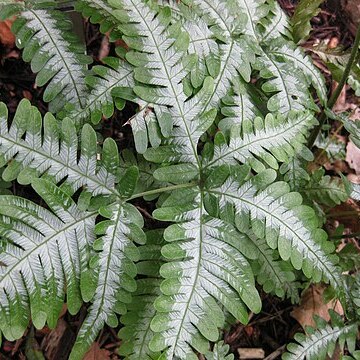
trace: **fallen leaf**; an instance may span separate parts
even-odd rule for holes
[[[0,42],[4,45],[10,47],[14,47],[15,45],[15,37],[11,31],[11,27],[14,20],[15,19],[7,19],[7,20],[0,22]]]
[[[110,50],[110,46],[109,37],[105,35],[102,40],[101,43],[100,50],[99,48],[99,53],[98,57],[101,62],[105,57],[107,57],[109,54]]]
[[[67,322],[62,319],[59,319],[56,328],[52,330],[48,335],[43,338],[41,345],[44,354],[47,359],[68,359],[69,354],[73,345],[75,341],[75,335],[70,327]]]
[[[302,297],[300,305],[291,312],[291,316],[296,319],[303,328],[307,326],[315,327],[315,323],[313,319],[314,314],[319,316],[329,322],[330,318],[328,311],[331,309],[343,316],[343,309],[339,301],[331,301],[327,303],[324,302],[323,295],[325,287],[321,285],[313,285],[306,290]]]
[[[101,349],[99,344],[98,342],[94,342],[89,350],[85,355],[83,358],[83,360],[110,360],[110,358],[111,352],[105,349]]]
[[[263,349],[259,348],[238,348],[239,357],[241,360],[244,359],[264,359],[265,357],[265,353]]]
[[[346,160],[351,168],[355,170],[356,174],[360,174],[360,149],[355,146],[350,140],[349,142],[346,149]]]

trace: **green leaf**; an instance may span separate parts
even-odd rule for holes
[[[61,310],[65,295],[63,284],[67,283],[67,302],[70,313],[75,314],[81,308],[80,275],[87,269],[88,253],[87,249],[94,239],[93,231],[96,214],[78,210],[76,205],[70,197],[49,181],[37,179],[33,183],[34,188],[50,207],[51,211],[37,205],[28,200],[13,196],[0,196],[0,227],[1,237],[7,242],[0,256],[1,315],[0,328],[8,340],[16,340],[22,336],[31,317],[34,325],[40,329],[47,323],[51,328],[55,327]]]
[[[103,248],[99,255],[97,271],[97,284],[92,303],[87,316],[79,331],[76,342],[71,352],[70,359],[81,359],[96,338],[97,335],[106,323],[108,326],[115,327],[118,325],[117,313],[125,313],[127,300],[132,292],[136,291],[137,285],[134,279],[137,273],[137,270],[134,262],[139,260],[139,249],[134,245],[133,240],[140,242],[140,238],[145,236],[140,228],[143,226],[143,220],[136,208],[129,204],[111,204],[106,210],[108,216],[111,221],[106,223],[107,227],[102,238],[103,242]],[[103,217],[106,214],[102,212]]]
[[[311,19],[317,15],[320,11],[319,7],[325,0],[301,0],[295,9],[294,15],[291,20],[293,27],[293,31],[294,41],[297,43],[304,41],[308,38],[310,33],[312,29],[310,22]]]

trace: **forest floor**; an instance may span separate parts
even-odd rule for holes
[[[295,333],[312,323],[312,316],[315,314],[327,317],[328,308],[335,308],[341,312],[340,304],[334,303],[325,304],[322,299],[323,288],[319,286],[312,286],[303,293],[300,305],[294,305],[289,301],[283,301],[262,292],[263,308],[260,314],[252,315],[248,325],[235,324],[224,332],[224,339],[237,359],[244,358],[245,353],[269,360],[280,358],[286,344],[292,340]],[[58,326],[53,330],[48,329],[36,330],[30,326],[24,337],[15,342],[3,341],[0,350],[0,360],[13,359],[43,359],[58,360],[67,359],[78,329],[86,314],[85,306],[77,316],[70,316],[64,307]],[[15,47],[14,39],[9,31],[10,22],[0,23],[0,101],[6,102],[12,115],[20,100],[25,97],[38,107],[44,114],[47,110],[47,104],[42,101],[43,88],[37,88],[34,83],[35,79],[29,65],[21,60],[21,52]],[[346,19],[341,12],[325,2],[319,15],[313,19],[314,30],[303,47],[309,48],[321,41],[326,41],[328,47],[334,47],[340,44],[347,48],[352,44],[353,36],[346,26]],[[331,132],[343,143],[344,153],[343,159],[332,161],[321,154],[316,155],[318,162],[315,166],[323,165],[331,176],[340,171],[356,182],[360,182],[360,151],[350,144],[338,124],[334,124]],[[102,122],[101,130],[104,136],[112,136],[122,149],[133,145],[130,128],[123,125],[135,109],[127,106],[123,112],[118,112],[110,119]],[[119,343],[116,330],[107,327],[101,333],[85,359],[92,360],[120,359],[117,350]],[[108,38],[100,34],[97,27],[85,21],[83,27],[88,53],[94,57],[96,63],[100,63],[105,56],[114,54],[114,44],[109,43]],[[344,89],[335,107],[336,111],[350,111],[360,119],[359,99],[348,89]],[[359,219],[352,217],[339,219],[335,214],[327,225],[330,231],[342,223],[349,232],[356,233],[360,231]],[[315,64],[323,71],[328,83],[328,88],[335,89],[329,73],[319,59],[314,55]],[[277,0],[288,14],[292,14],[296,1],[286,0]],[[356,203],[350,201],[334,209],[334,214],[340,211],[359,208]],[[145,214],[152,211],[151,204],[138,202]],[[16,184],[14,191],[19,195],[30,190]],[[332,359],[337,360],[339,355],[335,353]]]

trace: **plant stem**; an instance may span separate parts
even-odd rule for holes
[[[328,101],[327,108],[332,109],[336,103],[346,82],[351,71],[352,66],[357,56],[360,43],[360,26],[359,24],[357,31],[353,47],[350,56],[349,60],[346,66],[341,79],[338,85]],[[308,142],[308,147],[311,148],[314,144],[319,133],[327,118],[324,108],[319,118],[319,126],[315,127],[310,136]]]
[[[353,238],[358,237],[360,236],[360,232],[356,232],[358,233],[342,234],[343,235],[330,236],[330,239],[340,239]]]
[[[336,217],[349,218],[353,217],[360,216],[360,211],[353,210],[351,211],[344,211],[340,212],[332,213],[326,215],[327,218],[332,218]]]
[[[192,182],[190,183],[175,185],[173,185],[157,189],[151,190],[144,192],[136,194],[135,194],[126,200],[129,201],[130,201],[134,199],[149,195],[154,195],[169,191],[177,190],[180,189],[193,187],[199,184],[195,182]]]

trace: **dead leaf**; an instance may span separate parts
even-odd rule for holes
[[[0,42],[4,45],[10,47],[14,47],[15,45],[15,37],[11,31],[11,27],[14,20],[15,19],[7,19],[7,20],[0,22]]]
[[[83,359],[84,360],[110,360],[110,358],[111,352],[105,349],[101,349],[99,344],[98,342],[94,342],[89,350],[85,355]]]
[[[41,345],[44,354],[47,359],[68,359],[69,354],[74,343],[76,338],[74,333],[66,321],[62,319],[59,319],[56,328],[52,330],[48,335],[43,338]]]
[[[264,359],[265,357],[265,353],[263,349],[259,348],[238,348],[239,357],[241,360],[244,359]]]
[[[355,170],[356,174],[360,174],[360,149],[355,146],[350,140],[349,142],[346,149],[346,160],[351,168]]]
[[[315,327],[315,323],[312,316],[317,315],[328,321],[330,320],[328,310],[332,309],[341,315],[343,315],[343,309],[339,301],[330,301],[329,303],[325,304],[323,297],[323,293],[325,289],[325,287],[321,285],[313,285],[305,291],[302,297],[300,305],[291,312],[291,316],[296,319],[303,328],[307,326]]]
[[[109,38],[106,34],[102,39],[100,49],[99,48],[99,53],[98,57],[101,62],[105,57],[106,57],[109,55],[110,49],[110,45]]]

